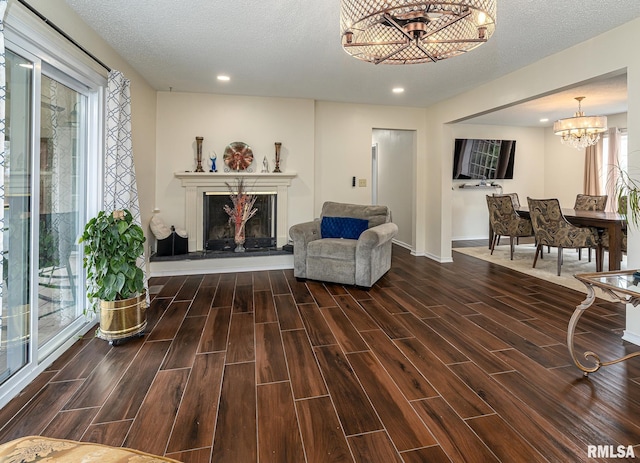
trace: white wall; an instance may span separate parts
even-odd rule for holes
[[[179,180],[174,177],[174,172],[193,171],[196,166],[195,136],[203,136],[203,168],[210,169],[208,158],[213,151],[218,155],[217,166],[219,171],[224,168],[223,157],[224,149],[228,144],[238,141],[247,143],[253,149],[254,161],[251,167],[256,172],[261,172],[263,159],[266,155],[271,171],[274,166],[275,142],[282,142],[280,167],[283,172],[296,172],[297,176],[292,182],[289,192],[288,220],[290,225],[313,219],[314,163],[314,104],[312,100],[278,98],[266,98],[172,92],[157,92],[157,167],[155,181],[157,186],[155,204],[160,216],[167,224],[182,228],[185,224],[185,191]]]
[[[465,181],[449,181],[452,186],[451,200],[452,232],[452,240],[488,238],[488,212],[486,200],[486,196],[495,193],[518,193],[522,205],[526,205],[526,196],[539,197],[543,195],[545,183],[544,136],[544,129],[536,128],[498,126],[488,125],[454,124],[452,130],[454,138],[470,138],[516,140],[516,150],[514,162],[514,178],[496,181],[503,189],[482,189],[478,190],[459,188]],[[446,157],[444,164],[449,166],[449,180],[452,175],[453,152],[449,152]]]
[[[424,195],[424,179],[426,142],[425,132],[426,124],[426,113],[424,109],[414,108],[361,105],[327,102],[316,102],[315,139],[315,175],[316,185],[314,197],[314,206],[316,217],[319,213],[323,202],[328,200],[364,204],[371,203],[371,188],[352,188],[351,181],[353,176],[366,179],[369,186],[371,181],[371,152],[372,130],[378,128],[405,130],[412,130],[416,132],[416,147],[417,155],[410,165],[398,165],[395,174],[399,178],[411,177],[414,187],[413,198]],[[416,240],[416,236],[424,233],[424,213],[416,208],[413,214],[416,219],[416,225],[412,231],[411,243],[423,243],[424,239]],[[421,255],[423,251],[420,246],[415,246],[413,250],[415,254]]]
[[[392,214],[392,220],[398,227],[398,234],[395,238],[396,242],[404,244],[407,248],[413,248],[412,237],[413,226],[414,197],[413,177],[402,174],[403,170],[399,170],[398,166],[412,166],[416,151],[415,131],[401,130],[373,129],[372,142],[378,145],[377,204],[388,206]]]

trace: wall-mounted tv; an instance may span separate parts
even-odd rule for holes
[[[453,162],[453,179],[478,179],[482,180],[507,179],[513,179],[514,163],[516,140],[466,139],[455,139]]]

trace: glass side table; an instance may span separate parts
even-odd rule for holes
[[[584,376],[596,371],[601,367],[614,364],[640,355],[640,352],[635,352],[619,358],[603,362],[598,354],[587,350],[583,355],[586,360],[591,360],[594,364],[590,366],[582,364],[576,355],[574,344],[574,336],[576,327],[581,316],[595,301],[595,288],[599,288],[606,294],[610,296],[616,301],[631,304],[635,307],[640,303],[640,277],[637,271],[630,270],[626,271],[612,271],[608,272],[575,274],[575,278],[582,282],[587,287],[587,298],[577,306],[569,322],[567,336],[567,345],[571,356],[576,366],[583,372]]]

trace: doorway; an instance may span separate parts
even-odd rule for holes
[[[382,129],[372,129],[372,203],[388,206],[391,210],[393,222],[398,225],[399,231],[394,241],[409,249],[413,249],[413,215],[415,201],[414,196],[414,171],[413,167],[416,149],[416,132],[412,130]]]

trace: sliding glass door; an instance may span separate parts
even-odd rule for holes
[[[6,78],[4,192],[5,228],[2,233],[2,250],[4,257],[2,289],[0,300],[0,397],[43,367],[48,356],[70,342],[89,322],[83,315],[86,298],[83,274],[81,249],[77,241],[90,208],[87,202],[96,197],[98,172],[95,168],[100,157],[101,97],[103,88],[90,81],[82,82],[82,75],[65,66],[54,66],[39,58],[36,51],[8,42],[6,52]],[[89,164],[97,171],[89,173]]]
[[[7,50],[6,55],[5,156],[4,171],[4,211],[5,229],[3,233],[3,281],[2,304],[0,308],[0,383],[4,382],[26,365],[29,361],[31,329],[30,290],[30,277],[32,186],[31,138],[32,126],[33,63]]]

